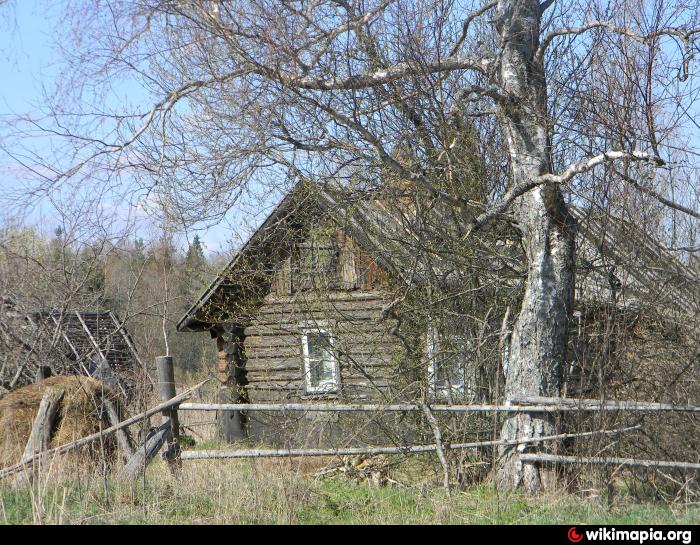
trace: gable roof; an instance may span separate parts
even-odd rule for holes
[[[269,285],[269,273],[274,269],[275,245],[289,235],[289,228],[300,230],[308,219],[330,211],[335,221],[344,225],[348,234],[386,270],[407,281],[414,281],[429,270],[443,272],[458,281],[460,276],[459,257],[448,247],[441,253],[438,244],[429,264],[417,263],[417,238],[408,225],[416,219],[415,208],[387,205],[386,199],[370,192],[339,192],[301,181],[292,189],[179,321],[177,331],[196,331],[208,329],[229,317],[223,309],[245,295],[251,284],[246,288],[239,279],[255,268],[264,275],[257,278],[261,284],[252,282],[264,297]],[[662,304],[678,306],[685,313],[697,314],[700,301],[700,289],[697,272],[684,265],[650,236],[624,221],[586,209],[571,207],[574,215],[579,222],[579,235],[588,250],[578,266],[598,279],[594,282],[606,286],[612,274],[629,276],[625,285],[639,296],[652,296]],[[467,225],[452,208],[436,206],[426,215],[433,225],[432,237],[446,233],[445,240],[466,233]],[[498,250],[490,246],[488,251],[504,262],[521,260],[515,248],[504,246]],[[401,196],[393,195],[394,201],[401,202]]]
[[[304,189],[303,183],[299,183],[288,193],[218,275],[179,321],[176,326],[178,331],[195,331],[207,329],[214,324],[204,320],[202,316],[204,309],[212,303],[214,299],[234,295],[240,291],[240,285],[233,280],[236,270],[240,267],[247,256],[257,253],[267,245],[269,246],[271,239],[275,238],[275,233],[280,231],[282,226],[288,224],[299,210],[312,199],[312,194]]]

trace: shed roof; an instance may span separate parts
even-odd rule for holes
[[[33,312],[29,317],[39,325],[50,325],[59,329],[75,360],[87,366],[92,362],[105,361],[113,371],[119,373],[136,366],[143,367],[130,336],[115,314],[111,310],[97,311],[68,311],[63,313],[54,309]]]

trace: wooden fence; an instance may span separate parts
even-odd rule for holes
[[[24,457],[20,463],[0,470],[0,479],[19,473],[41,460],[69,452],[95,441],[120,432],[126,428],[160,413],[163,417],[160,426],[153,431],[139,448],[126,451],[127,462],[120,474],[121,478],[134,479],[143,473],[153,457],[167,444],[163,457],[174,473],[178,473],[182,461],[208,459],[365,455],[386,454],[412,454],[434,452],[443,460],[443,451],[453,449],[473,449],[498,446],[513,446],[573,438],[623,434],[640,428],[639,425],[625,428],[553,435],[508,441],[497,440],[463,443],[443,444],[432,417],[432,413],[565,413],[575,411],[614,411],[699,413],[700,406],[643,402],[539,397],[515,398],[504,404],[444,405],[430,405],[410,403],[385,404],[299,403],[261,403],[255,404],[193,403],[188,401],[207,381],[202,382],[178,395],[175,390],[173,363],[172,357],[158,357],[156,363],[160,403],[152,408],[97,433],[58,447]],[[428,416],[435,435],[435,443],[424,445],[355,447],[342,448],[199,450],[182,450],[179,439],[179,411],[314,412],[354,413],[359,412],[377,413],[422,411]],[[522,453],[519,458],[524,462],[562,464],[600,464],[622,466],[637,466],[655,469],[670,468],[691,471],[700,471],[700,463],[677,461],[645,460],[609,457],[584,457],[529,453]]]

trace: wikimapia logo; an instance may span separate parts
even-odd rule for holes
[[[568,532],[567,536],[570,541],[574,543],[578,543],[583,539],[583,535],[579,533],[576,531],[576,527],[571,527]]]
[[[585,538],[586,541],[629,541],[642,544],[648,541],[679,541],[686,545],[692,542],[692,530],[669,530],[667,531],[650,528],[647,530],[621,530],[613,528],[606,528],[600,527],[595,530],[587,530],[580,532],[574,526],[569,529],[567,533],[568,540],[573,543],[580,543]]]

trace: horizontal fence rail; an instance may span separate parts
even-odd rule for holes
[[[171,357],[158,358],[161,369],[158,385],[162,388],[161,402],[152,408],[101,431],[64,445],[35,454],[12,466],[0,469],[0,479],[16,474],[48,457],[66,453],[120,431],[127,427],[160,413],[166,418],[170,429],[161,432],[165,435],[172,434],[175,448],[166,450],[166,457],[175,473],[179,470],[179,460],[239,458],[369,455],[374,454],[412,454],[436,451],[442,460],[442,450],[467,449],[502,446],[514,446],[566,439],[621,434],[639,429],[641,425],[618,429],[563,434],[539,437],[524,437],[510,441],[494,440],[466,443],[443,443],[437,430],[435,444],[392,446],[366,446],[345,448],[201,450],[180,451],[176,430],[187,425],[179,425],[177,411],[236,411],[321,412],[344,413],[371,412],[377,413],[422,411],[435,424],[432,413],[531,413],[593,411],[671,412],[700,413],[700,406],[649,402],[547,397],[515,397],[502,404],[448,405],[440,404],[399,403],[391,404],[362,403],[354,404],[326,402],[292,403],[194,403],[186,402],[208,381],[204,381],[179,394],[175,395]],[[629,458],[582,457],[522,452],[518,457],[523,463],[599,464],[644,467],[652,469],[668,468],[700,471],[700,463],[633,459]],[[153,435],[145,439],[143,447],[130,454],[143,454],[133,465],[136,469],[134,475],[141,473],[162,445],[161,440],[149,451],[149,441],[154,442]],[[209,422],[195,422],[191,426],[210,424]]]
[[[509,404],[514,405],[524,405],[561,406],[572,407],[576,409],[595,410],[603,408],[607,410],[620,410],[647,411],[651,412],[658,411],[700,412],[700,406],[688,404],[672,404],[655,402],[618,400],[582,399],[536,396],[520,397],[516,396],[509,399]]]
[[[700,463],[650,460],[612,457],[608,458],[604,457],[585,457],[542,454],[531,454],[525,453],[520,456],[520,460],[524,462],[556,463],[571,464],[587,464],[608,465],[631,466],[654,468],[683,469],[700,471]]]
[[[189,398],[209,380],[206,380],[202,382],[165,402],[163,402],[137,415],[110,427],[72,442],[41,452],[37,453],[15,465],[0,469],[0,479],[18,473],[26,468],[30,467],[37,461],[45,457],[60,455],[67,453],[95,441],[104,439],[120,430],[153,416],[178,405],[184,400]]]
[[[560,398],[533,398],[529,400],[521,399],[504,404],[458,405],[430,405],[430,410],[434,412],[463,413],[498,412],[510,413],[515,412],[545,412],[602,411],[674,412],[685,412],[700,413],[700,406],[626,401],[604,401],[585,399],[580,400]],[[422,405],[406,403],[394,404],[347,404],[325,403],[184,403],[179,406],[179,410],[220,411],[264,411],[317,412],[415,412],[423,410]]]
[[[181,455],[183,460],[235,458],[282,457],[347,456],[362,455],[399,454],[412,454],[428,452],[434,452],[439,448],[434,444],[425,445],[366,447],[352,447],[336,449],[252,449],[183,451]],[[573,438],[582,438],[603,435],[615,435],[639,429],[640,425],[621,429],[562,434],[508,441],[498,440],[465,443],[443,444],[442,449],[469,449],[500,446],[513,446]]]

